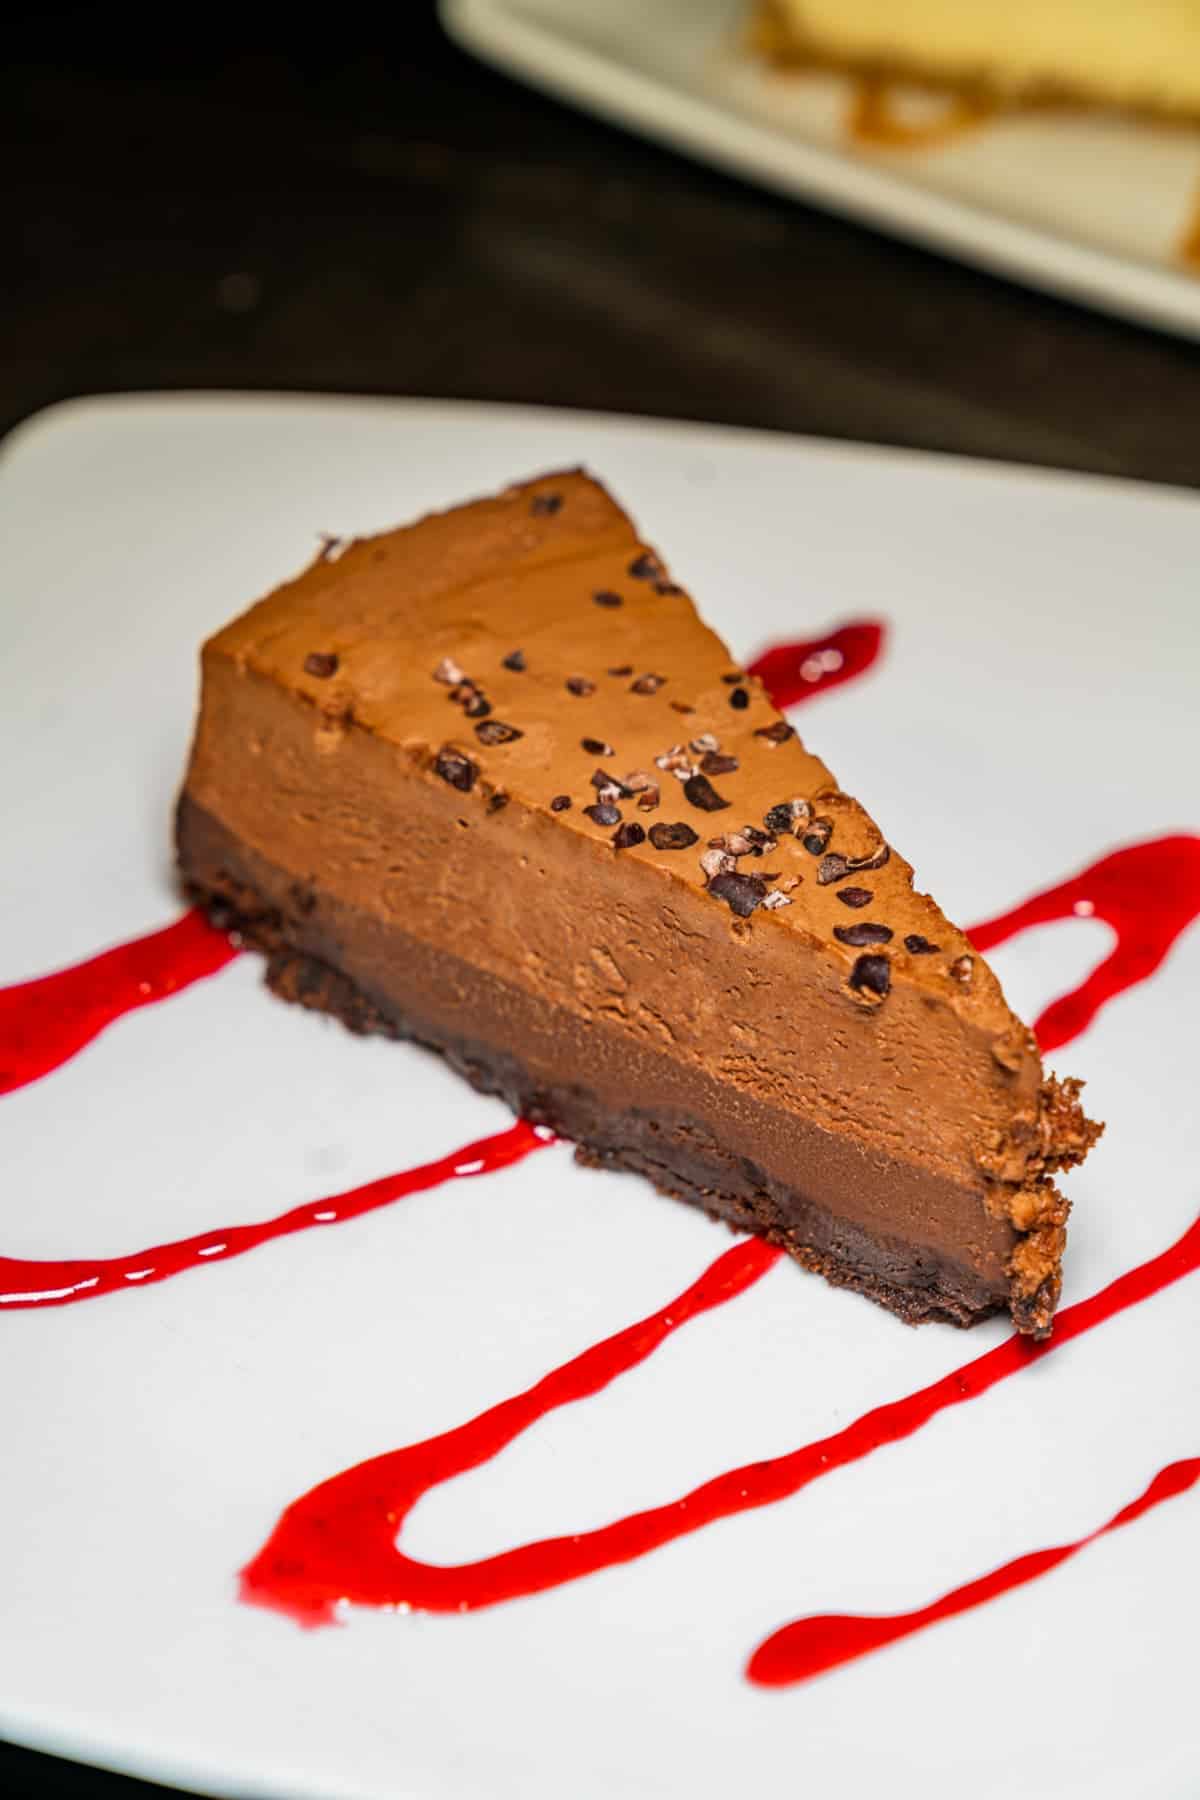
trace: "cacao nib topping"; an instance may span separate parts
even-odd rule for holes
[[[842,879],[851,872],[846,857],[832,853],[823,857],[818,867],[817,877],[818,885],[824,886]]]
[[[611,799],[616,797],[629,798],[635,791],[608,771],[598,767],[591,776],[591,784],[601,799]]]
[[[926,955],[938,953],[940,949],[939,945],[933,943],[922,935],[916,933],[907,935],[904,939],[904,946],[911,955]],[[846,890],[841,890],[838,898],[844,898]]]
[[[960,956],[950,965],[949,972],[952,978],[963,984],[969,983],[973,973],[974,960],[972,956],[965,954]]]
[[[646,771],[636,770],[627,773],[623,781],[623,786],[630,794],[648,791],[657,785],[652,777]]]
[[[772,807],[764,816],[764,824],[768,831],[778,835],[790,834],[793,822],[793,814],[790,801]]]
[[[489,746],[505,744],[521,738],[524,734],[519,729],[498,720],[488,719],[475,726],[476,735],[480,742]]]
[[[607,674],[611,677],[620,678],[627,677],[633,673],[632,665],[625,664],[607,669]]]
[[[443,657],[437,666],[433,673],[434,680],[446,685],[454,687],[466,682],[467,678],[460,665],[450,657]]]
[[[877,851],[867,857],[851,858],[847,859],[849,869],[856,873],[872,871],[882,867],[890,860],[890,847],[884,841]]]
[[[705,732],[690,741],[689,747],[694,753],[699,754],[719,751],[720,747],[719,740],[711,733]]]
[[[694,773],[685,780],[683,786],[685,795],[691,804],[704,811],[712,812],[726,808],[730,803],[719,795],[704,774]]]
[[[736,872],[736,862],[732,855],[717,847],[708,847],[699,859],[701,869],[707,883],[721,874]]]
[[[726,673],[721,678],[723,683],[731,685],[736,685],[745,679],[744,672],[740,671]]]
[[[595,683],[582,676],[572,676],[567,679],[565,684],[567,691],[579,697],[585,697],[595,692]]]
[[[780,891],[775,891],[768,894],[763,904],[765,910],[776,910],[791,905],[792,901],[786,894]]]
[[[649,833],[650,841],[655,848],[662,851],[687,849],[698,842],[698,834],[685,822],[659,822],[652,826]]]
[[[631,692],[642,695],[654,694],[665,682],[666,677],[653,673],[646,673],[635,680],[631,685]]]
[[[873,898],[873,890],[857,886],[848,886],[838,889],[836,897],[840,902],[849,908],[858,909],[869,905]]]
[[[735,858],[755,853],[762,855],[761,847],[755,845],[748,833],[735,831],[719,835],[709,840],[710,847],[724,851]]]
[[[849,986],[856,991],[865,991],[882,998],[890,991],[890,962],[885,954],[863,954],[857,958],[849,979]]]
[[[623,599],[621,595],[611,590],[597,590],[592,596],[594,603],[604,608],[615,608],[623,605]]]
[[[463,704],[463,709],[466,716],[470,718],[483,718],[490,714],[492,710],[491,704],[480,690],[474,689],[467,696]]]
[[[881,924],[864,921],[845,926],[835,926],[833,934],[837,940],[851,947],[862,947],[890,942],[894,934],[891,928]]]
[[[693,705],[678,699],[672,699],[669,703],[672,709],[682,714],[691,714],[697,710]]]
[[[303,665],[304,672],[317,679],[327,679],[336,674],[339,666],[339,659],[336,654],[327,652],[312,652],[305,657]]]
[[[772,746],[777,746],[787,741],[795,735],[794,728],[784,720],[778,720],[769,726],[756,729],[755,736],[763,739]]]
[[[526,659],[523,650],[515,649],[503,659],[502,666],[513,672],[525,672],[527,667]]]
[[[599,801],[594,804],[583,809],[584,813],[599,826],[618,825],[621,821],[621,814],[618,808],[610,802]]]
[[[757,877],[734,873],[719,873],[709,882],[708,894],[726,902],[734,913],[740,917],[747,917],[767,898],[767,888],[765,883]]]
[[[739,760],[734,756],[714,751],[705,751],[700,764],[701,771],[707,775],[719,775],[736,772],[739,767]]]
[[[656,557],[651,552],[643,552],[629,564],[628,572],[631,577],[639,580],[654,581],[662,577],[662,568]]]
[[[654,580],[653,585],[653,590],[655,594],[663,596],[673,596],[682,594],[684,591],[682,587],[668,580]]]
[[[804,847],[809,853],[815,856],[823,855],[829,843],[833,829],[832,821],[823,817],[817,817],[810,822],[802,839]]]
[[[489,797],[487,809],[490,813],[498,812],[508,805],[510,796],[502,790],[497,790]]]
[[[610,756],[614,754],[613,747],[602,740],[591,737],[585,737],[580,740],[582,749],[591,756]]]
[[[435,773],[460,792],[470,792],[478,773],[478,767],[464,754],[444,745],[437,754],[434,764]]]
[[[570,809],[572,803],[569,795],[564,794],[560,794],[553,797],[549,803],[551,812],[562,812]]]
[[[337,553],[342,545],[343,541],[339,536],[322,532],[319,537],[321,547],[318,553],[318,561],[323,562],[335,559]]]
[[[535,516],[552,516],[560,510],[563,504],[562,495],[555,493],[546,493],[533,496],[530,506],[530,513]]]
[[[729,698],[731,706],[737,710],[744,710],[748,708],[750,703],[750,697],[747,690],[739,686],[732,689]]]
[[[638,809],[649,812],[657,809],[660,802],[660,790],[657,784],[653,784],[638,793],[637,802]]]
[[[635,822],[627,822],[620,825],[613,835],[612,840],[615,849],[622,850],[634,847],[644,841],[646,834],[642,826]]]

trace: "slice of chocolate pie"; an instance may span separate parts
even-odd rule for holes
[[[936,1317],[962,1324],[1007,1307],[1022,1332],[1045,1334],[1058,1299],[1067,1207],[1050,1176],[1083,1157],[1098,1131],[1081,1113],[1077,1082],[1045,1079],[1031,1034],[1009,1011],[993,973],[929,898],[913,891],[911,870],[732,658],[608,494],[585,474],[558,473],[373,539],[336,546],[205,645],[200,720],[178,815],[179,860],[190,891],[269,954],[268,981],[279,995],[334,1013],[354,1029],[410,1037],[439,1050],[475,1085],[577,1142],[581,1161],[642,1172],[660,1189],[782,1244],[805,1266],[865,1293],[911,1322]]]

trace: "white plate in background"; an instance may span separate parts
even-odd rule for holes
[[[0,1315],[0,1735],[220,1795],[342,1800],[718,1800],[802,1787],[848,1800],[888,1793],[1088,1795],[1088,1800],[1191,1800],[1200,1777],[1193,1720],[1196,1493],[1177,1499],[1033,1585],[803,1688],[764,1692],[743,1680],[745,1658],[774,1627],[803,1613],[912,1607],[1026,1550],[1080,1536],[1141,1490],[1155,1469],[1200,1449],[1200,1313],[1194,1276],[900,1443],[785,1500],[554,1592],[462,1618],[366,1615],[317,1634],[235,1601],[235,1576],[293,1497],[354,1461],[454,1426],[675,1295],[731,1242],[725,1230],[631,1178],[582,1170],[557,1147],[506,1173],[433,1191],[326,1234],[308,1233],[155,1287],[47,1312]],[[812,703],[796,720],[957,918],[986,917],[1124,841],[1197,826],[1200,501],[1172,491],[724,430],[502,407],[349,400],[169,396],[68,404],[23,426],[0,455],[5,697],[0,713],[0,983],[44,972],[172,917],[168,819],[192,724],[197,646],[205,634],[310,555],[319,531],[366,532],[550,467],[585,462],[610,483],[739,652],[865,613],[891,620],[890,650],[875,673]],[[115,1253],[282,1209],[447,1151],[507,1121],[424,1051],[351,1035],[266,996],[249,957],[174,999],[124,1019],[53,1076],[0,1100],[0,1253],[28,1257]],[[451,1563],[669,1499],[716,1472],[811,1440],[955,1367],[1004,1336],[1003,1327],[916,1330],[788,1265],[681,1332],[648,1362],[419,1504],[403,1535],[412,1554]],[[1076,1176],[1066,1298],[1074,1301],[1173,1241],[1200,1210],[1194,1035],[1200,932],[1193,929],[1155,979],[1115,1002],[1057,1064],[1084,1077],[1109,1134]],[[994,958],[1016,1004],[1030,1014],[1103,952],[1104,928],[1079,920],[1019,940]]]
[[[1183,240],[1200,225],[1200,129],[1064,109],[1006,113],[957,138],[923,149],[884,150],[855,146],[847,127],[854,85],[840,75],[772,71],[745,48],[745,0],[442,0],[442,20],[460,43],[506,71],[622,125],[763,183],[1034,286],[1188,336],[1200,335],[1200,263],[1182,257]],[[901,112],[915,99],[899,95]]]

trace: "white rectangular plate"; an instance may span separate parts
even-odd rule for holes
[[[1038,1794],[1176,1800],[1195,1793],[1193,1556],[1200,1492],[1179,1498],[1030,1587],[805,1687],[764,1692],[743,1679],[744,1660],[769,1630],[801,1613],[909,1608],[1016,1555],[1098,1526],[1167,1462],[1200,1451],[1200,1316],[1192,1277],[908,1439],[785,1500],[548,1594],[463,1617],[360,1615],[320,1633],[236,1602],[235,1577],[291,1498],[351,1463],[453,1426],[670,1299],[731,1242],[725,1230],[630,1178],[580,1170],[556,1147],[505,1174],[454,1184],[325,1233],[308,1233],[163,1284],[57,1310],[0,1313],[0,1735],[220,1794],[379,1800],[610,1800],[613,1795],[962,1792],[999,1800],[1034,1769]],[[0,457],[5,699],[0,712],[1,984],[49,970],[171,918],[170,806],[188,747],[200,639],[311,553],[318,532],[364,533],[540,470],[583,461],[607,480],[739,651],[862,613],[891,620],[889,655],[871,676],[813,701],[797,722],[957,918],[980,919],[1126,841],[1196,826],[1199,502],[1169,491],[711,429],[500,407],[339,400],[165,397],[74,403],[20,429]],[[424,1051],[350,1034],[268,997],[251,959],[115,1026],[57,1073],[0,1101],[0,1255],[106,1255],[280,1210],[445,1152],[507,1121]],[[450,1563],[669,1500],[713,1473],[808,1442],[1002,1340],[1003,1327],[916,1330],[788,1265],[691,1326],[601,1395],[552,1416],[492,1463],[421,1501],[403,1536],[411,1554]],[[1077,1178],[1066,1299],[1076,1300],[1174,1240],[1200,1209],[1194,998],[1200,986],[1200,931],[1191,931],[1155,978],[1113,1004],[1060,1062],[1084,1077],[1109,1134]],[[1015,1003],[1031,1014],[1103,952],[1103,928],[1078,920],[1021,939],[995,957]]]
[[[1200,334],[1200,265],[1182,257],[1183,242],[1200,225],[1200,131],[1064,109],[1008,113],[936,146],[895,150],[856,147],[847,128],[854,86],[839,75],[770,70],[745,48],[745,0],[442,0],[443,21],[463,44],[507,71],[621,124],[741,174],[986,268],[1095,306],[1191,336]],[[898,92],[894,103],[902,116],[923,116],[919,97]]]

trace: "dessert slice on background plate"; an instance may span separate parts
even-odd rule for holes
[[[1051,1177],[1081,1159],[1098,1133],[1079,1108],[1078,1083],[1045,1078],[1033,1037],[1008,1008],[992,970],[913,882],[911,869],[739,666],[605,490],[582,472],[559,472],[378,537],[326,545],[314,563],[205,645],[200,719],[177,819],[180,863],[189,889],[269,955],[269,983],[284,997],[336,1014],[354,1029],[415,1038],[438,1049],[475,1085],[575,1141],[582,1161],[641,1172],[658,1187],[784,1246],[802,1263],[913,1320],[942,1317],[964,1325],[1006,1307],[1022,1332],[1045,1335],[1060,1291],[1067,1205]]]

